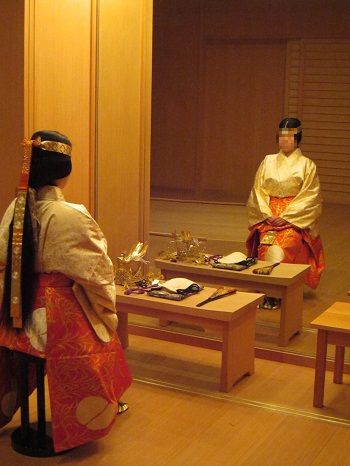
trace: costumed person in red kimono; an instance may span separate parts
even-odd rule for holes
[[[0,427],[8,424],[19,405],[14,358],[14,350],[41,358],[45,358],[51,409],[53,443],[55,452],[63,451],[105,436],[110,430],[117,414],[120,397],[131,383],[131,377],[123,351],[116,333],[117,319],[115,304],[116,299],[113,264],[107,254],[107,245],[103,234],[84,206],[66,202],[62,192],[72,168],[71,157],[71,143],[67,137],[55,131],[40,131],[33,134],[31,140],[24,140],[24,159],[20,183],[17,196],[7,209],[0,225],[0,283],[1,287],[0,330]],[[121,403],[119,410],[127,408],[126,404]]]
[[[285,118],[280,122],[278,140],[280,151],[276,154],[267,155],[261,163],[255,177],[254,184],[249,197],[247,205],[250,234],[247,240],[247,246],[248,254],[262,260],[287,263],[310,264],[311,268],[307,274],[305,281],[308,286],[314,289],[318,286],[321,274],[324,269],[324,257],[322,244],[318,229],[318,221],[322,208],[322,200],[320,190],[320,185],[315,163],[303,155],[299,147],[302,137],[301,121],[295,118]],[[269,309],[276,309],[280,302],[275,298],[267,297],[262,307]]]

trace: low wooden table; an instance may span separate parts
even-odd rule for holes
[[[239,288],[262,292],[268,296],[272,296],[277,298],[281,298],[281,311],[279,335],[279,346],[286,346],[290,338],[302,329],[302,314],[304,277],[310,266],[298,264],[281,264],[274,268],[270,275],[263,275],[253,274],[252,269],[272,264],[271,262],[259,261],[254,266],[242,271],[234,271],[214,268],[208,265],[199,265],[181,262],[171,262],[167,260],[160,259],[156,259],[155,264],[160,270],[166,279],[177,277],[184,277],[199,283],[205,283],[212,285],[234,286]]]
[[[237,381],[247,374],[252,374],[254,370],[254,349],[256,312],[257,304],[262,302],[263,294],[239,292],[233,295],[227,296],[200,307],[196,307],[197,303],[201,302],[214,292],[213,288],[206,287],[199,293],[180,301],[173,301],[165,299],[151,297],[145,294],[139,295],[134,294],[125,295],[122,287],[117,287],[117,300],[116,304],[119,322],[118,333],[121,343],[125,349],[128,345],[128,332],[135,334],[186,344],[218,350],[222,351],[220,391],[228,392]],[[200,336],[183,334],[167,330],[128,324],[128,317],[129,313],[186,323],[212,329],[222,335],[222,341]]]
[[[311,322],[311,327],[318,328],[315,373],[314,394],[313,405],[316,407],[323,407],[324,392],[327,350],[327,345],[332,344],[336,345],[333,382],[341,384],[343,379],[344,359],[344,351],[346,346],[350,346],[350,303],[344,302],[336,302]]]

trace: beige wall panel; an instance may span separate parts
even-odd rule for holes
[[[99,4],[98,102],[98,163],[97,170],[98,188],[97,192],[98,202],[97,216],[100,224],[108,239],[110,254],[113,260],[123,251],[129,249],[134,242],[148,240],[149,183],[150,106],[151,74],[152,4],[150,0],[137,0],[121,2],[101,0]]]
[[[92,210],[93,206],[90,202],[90,128],[91,116],[90,112],[91,70],[91,45],[92,41],[91,20],[92,5],[90,1],[84,0],[73,1],[69,0],[51,1],[43,0],[29,0],[27,4],[30,11],[28,17],[29,25],[27,38],[31,43],[31,49],[28,58],[29,62],[28,103],[28,116],[29,122],[27,126],[30,133],[40,129],[50,129],[57,130],[68,135],[73,144],[72,160],[73,164],[73,172],[69,183],[65,191],[66,198],[73,202],[82,203]]]
[[[0,42],[0,52],[2,68],[0,75],[0,112],[1,116],[0,133],[0,154],[1,166],[0,189],[0,219],[15,194],[15,188],[19,181],[22,153],[20,143],[24,136],[23,88],[24,72],[24,0],[12,0],[10,1],[1,1],[0,9],[1,15]]]

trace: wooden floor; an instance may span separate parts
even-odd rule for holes
[[[139,337],[131,336],[127,355],[134,377],[134,382],[123,398],[130,403],[130,410],[118,418],[110,435],[101,440],[76,449],[58,457],[42,459],[25,457],[13,452],[10,446],[10,431],[20,423],[18,414],[8,426],[0,430],[0,466],[42,466],[61,465],[108,466],[112,465],[135,466],[266,466],[350,466],[350,375],[345,375],[343,385],[333,385],[331,372],[326,374],[325,409],[312,408],[314,369],[260,359],[256,359],[255,374],[242,380],[226,395],[218,391],[220,356],[218,352]],[[245,241],[244,210],[241,206],[205,205],[205,209],[183,203],[171,207],[163,201],[152,201],[152,231],[169,232],[175,230],[188,229],[195,235],[207,237],[212,252],[231,252]],[[335,300],[348,300],[347,291],[350,287],[349,273],[347,265],[349,255],[348,234],[350,223],[350,208],[341,206],[326,206],[321,225],[321,231],[326,252],[327,269],[317,293],[305,293],[305,323]],[[260,315],[259,333],[262,344],[271,345],[278,313]],[[291,342],[287,350],[307,352],[315,346],[315,333],[306,331]],[[169,240],[157,236],[150,249],[151,257]]]
[[[245,378],[235,386],[229,394],[223,394],[217,391],[216,385],[220,364],[218,352],[131,336],[127,354],[135,380],[124,397],[130,404],[130,410],[118,418],[112,432],[102,440],[83,446],[58,457],[42,459],[25,457],[13,452],[10,446],[10,432],[18,423],[18,416],[5,428],[0,431],[0,466],[38,466],[65,465],[104,466],[116,465],[131,466],[244,466],[350,466],[348,447],[350,440],[350,376],[345,376],[345,382],[342,386],[331,384],[331,374],[327,374],[325,409],[312,409],[313,369],[282,364],[256,359],[256,374]]]
[[[170,239],[160,235],[174,231],[189,230],[193,235],[206,238],[208,252],[225,254],[239,250],[245,253],[245,241],[247,234],[247,219],[245,206],[228,204],[209,204],[155,199],[151,201],[151,233],[149,259],[151,260],[158,255],[159,250],[166,249]],[[349,237],[350,225],[350,206],[336,205],[324,205],[323,213],[320,223],[320,230],[325,252],[326,266],[319,287],[314,292],[305,286],[303,313],[303,322],[306,332],[294,338],[288,348],[294,352],[313,354],[315,349],[315,333],[308,329],[310,321],[336,301],[349,301],[348,290],[350,290],[350,270],[348,265],[350,253]],[[257,335],[257,344],[276,348],[277,338],[277,329],[280,316],[278,311],[263,311],[259,310],[257,318],[259,324]]]

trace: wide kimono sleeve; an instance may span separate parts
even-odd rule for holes
[[[266,190],[262,186],[264,181],[266,158],[261,163],[259,167],[255,176],[254,184],[250,193],[247,204],[247,209],[249,228],[257,224],[262,222],[272,215],[271,208],[270,210],[269,203],[270,198]]]
[[[317,221],[322,211],[322,199],[320,189],[320,182],[316,170],[316,166],[312,160],[305,158],[306,160],[304,171],[304,180],[301,189],[290,204],[286,208],[281,215],[281,218],[302,229],[308,229],[313,237],[318,236]]]
[[[114,279],[114,269],[113,264],[107,253],[107,244],[103,234],[98,225],[84,207],[64,202],[55,202],[55,208],[50,216],[46,231],[41,233],[41,256],[42,271],[47,272],[57,271],[62,273],[74,280],[73,291],[98,337],[103,341],[109,341],[116,330],[118,321],[115,308],[116,294]]]

